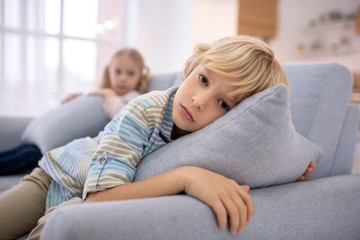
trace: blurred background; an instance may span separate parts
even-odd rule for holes
[[[193,46],[200,42],[209,42],[222,37],[244,33],[263,37],[273,49],[280,62],[308,62],[329,61],[341,63],[349,68],[355,76],[354,93],[359,86],[360,58],[360,0],[179,0],[0,0],[0,115],[11,116],[38,116],[59,104],[59,100],[72,92],[93,90],[112,54],[121,47],[136,47],[143,55],[153,74],[181,71],[187,58],[191,53]]]

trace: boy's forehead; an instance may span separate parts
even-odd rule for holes
[[[200,65],[197,67],[197,68],[205,73],[209,74],[213,74],[214,72],[206,65],[209,65],[205,63]]]
[[[212,68],[206,65],[208,64],[204,64],[200,66],[199,67],[198,69],[209,77],[212,77],[225,83],[232,86],[233,84],[236,80],[237,79],[226,76],[218,74],[216,71],[211,69]]]
[[[215,78],[219,80],[221,80],[224,78],[220,76],[206,64],[205,64],[198,66],[198,68],[197,69],[209,78]]]

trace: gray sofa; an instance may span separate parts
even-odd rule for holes
[[[250,190],[254,204],[254,217],[241,234],[232,235],[227,231],[218,229],[214,213],[208,206],[194,198],[184,195],[180,195],[147,199],[107,202],[71,206],[55,211],[47,223],[41,239],[193,239],[338,239],[360,239],[360,174],[351,174],[354,156],[359,119],[359,109],[349,103],[352,85],[352,77],[348,69],[341,65],[334,63],[294,63],[283,65],[291,85],[290,107],[292,120],[297,131],[303,136],[319,146],[324,151],[309,182],[294,182],[253,189]],[[0,117],[0,151],[16,145],[21,141],[20,137],[30,119]],[[179,73],[154,76],[149,89],[163,89],[180,83]],[[0,192],[16,183],[20,176],[0,176]]]

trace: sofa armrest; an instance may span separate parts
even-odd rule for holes
[[[208,206],[194,198],[182,195],[145,199],[86,204],[68,207],[56,210],[46,223],[41,240],[50,239],[56,240],[63,239],[190,239],[314,239],[356,239],[360,234],[360,175],[343,175],[314,180],[309,182],[293,183],[260,189],[251,190],[254,203],[254,215],[252,220],[245,228],[241,234],[232,235],[226,230],[219,229],[213,212]]]
[[[23,132],[26,127],[30,122],[33,118],[17,117],[9,117],[1,116],[0,119],[0,152],[10,149],[14,147],[15,147],[21,143],[21,136]]]

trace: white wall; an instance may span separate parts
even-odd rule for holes
[[[128,0],[128,8],[132,13],[127,16],[128,22],[127,35],[127,45],[136,47],[141,51],[144,56],[146,61],[151,68],[152,73],[163,73],[175,71],[182,71],[186,60],[191,54],[193,47],[200,42],[209,42],[217,39],[223,37],[236,34],[237,0],[133,0]]]
[[[236,34],[238,5],[238,0],[129,0],[138,10],[133,12],[130,16],[132,20],[132,34],[129,34],[129,44],[139,48],[143,53],[154,74],[174,71],[181,71],[184,63],[195,45],[200,42],[210,42],[219,38]],[[344,54],[301,55],[296,51],[298,43],[310,41],[313,33],[304,30],[311,19],[316,19],[320,14],[336,9],[344,13],[350,13],[360,6],[360,0],[279,0],[279,21],[277,37],[269,42],[280,62],[319,61],[334,61],[346,65],[352,70],[360,71],[360,36],[353,33],[351,37],[355,51]],[[339,29],[327,30],[323,38],[330,39],[342,34],[340,26]]]
[[[191,48],[190,43],[191,28],[192,0],[150,0],[129,0],[129,2],[138,2],[131,5],[132,8],[137,8],[137,12],[130,13],[137,15],[128,15],[131,20],[128,31],[129,35],[128,44],[138,48],[144,56],[147,63],[150,66],[152,73],[163,73],[182,70],[185,62],[190,53]]]
[[[356,35],[353,29],[344,29],[343,25],[335,26],[333,25],[327,28],[318,28],[313,31],[307,28],[309,21],[313,19],[318,19],[319,15],[334,10],[338,10],[345,14],[354,13],[360,5],[360,0],[355,0],[279,0],[279,21],[277,37],[269,42],[275,53],[277,58],[282,62],[306,62],[323,61],[334,61],[345,65],[352,70],[360,71],[360,35]],[[325,42],[336,41],[342,35],[346,35],[351,38],[353,51],[350,52],[321,54],[299,54],[296,49],[298,44],[311,41],[316,37]]]
[[[207,42],[211,42],[220,38],[237,34],[237,22],[238,4],[238,0],[193,0],[193,13],[192,18],[191,45],[194,46],[199,43]]]

